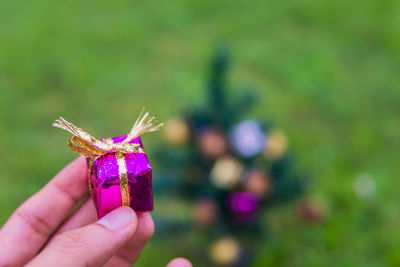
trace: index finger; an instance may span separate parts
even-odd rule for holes
[[[70,211],[81,198],[88,194],[87,170],[85,158],[80,156],[61,171],[38,192],[22,204],[12,215],[0,231],[0,266],[20,266],[25,264],[29,261],[36,255],[46,242],[50,235],[54,232]]]

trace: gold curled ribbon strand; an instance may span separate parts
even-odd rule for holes
[[[157,124],[159,125],[154,126],[155,116],[150,116],[149,118],[149,112],[144,113],[144,109],[143,107],[130,132],[128,133],[127,137],[122,143],[126,144],[135,138],[144,134],[150,132],[158,131],[163,125],[163,123]]]
[[[53,126],[67,131],[73,134],[73,137],[67,141],[69,148],[73,151],[90,159],[88,166],[88,179],[90,192],[92,192],[91,174],[93,165],[96,160],[103,155],[110,152],[115,152],[119,171],[122,205],[126,206],[130,206],[128,179],[125,155],[127,153],[145,153],[139,144],[130,144],[129,142],[135,138],[149,132],[158,131],[163,126],[163,122],[157,125],[154,125],[155,116],[149,116],[148,112],[144,113],[144,107],[134,124],[131,130],[124,141],[120,143],[114,143],[112,139],[108,138],[102,141],[97,139],[88,133],[68,122],[62,117],[56,120]]]

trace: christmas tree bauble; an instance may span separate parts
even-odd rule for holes
[[[251,193],[258,197],[260,199],[264,198],[265,197],[270,194],[272,190],[272,186],[271,181],[265,172],[264,172],[260,170],[250,170],[252,171],[248,171],[245,175],[244,183],[246,191]]]
[[[203,200],[199,200],[194,204],[193,209],[193,220],[195,225],[202,228],[207,227],[211,225],[216,221],[218,214],[218,208],[215,202],[211,200],[207,199],[201,199]]]
[[[356,194],[360,199],[364,199],[364,200],[368,199],[372,197],[376,194],[376,187],[374,179],[372,175],[368,173],[362,173],[358,175],[357,174],[356,178],[353,183],[353,188]]]
[[[287,149],[288,143],[285,133],[278,129],[272,129],[268,134],[268,136],[265,145],[264,151],[264,155],[269,159],[278,159],[282,157],[286,151]]]
[[[301,219],[305,221],[312,222],[318,222],[322,220],[326,217],[326,211],[325,206],[320,203],[313,201],[306,201],[301,204],[298,210],[298,213]]]
[[[220,188],[225,189],[229,189],[235,186],[239,181],[242,173],[243,167],[239,161],[232,157],[224,157],[217,160],[214,165],[211,171],[211,180],[214,185]]]
[[[244,224],[251,223],[254,219],[257,213],[259,205],[259,202],[256,196],[251,193],[247,192],[235,192],[228,195],[228,207],[232,214],[234,219],[240,224]]]
[[[168,143],[176,145],[181,145],[186,143],[189,138],[190,134],[190,131],[188,126],[185,121],[177,117],[176,117],[169,119],[166,123],[163,132],[164,132],[164,136]]]
[[[233,127],[230,133],[230,139],[233,147],[237,153],[244,157],[250,157],[262,152],[265,145],[265,136],[258,122],[251,120],[247,120],[238,124]]]
[[[208,129],[204,131],[203,131],[198,138],[198,142],[199,150],[205,155],[211,158],[216,158],[224,155],[227,151],[228,147],[226,139],[224,135],[218,131],[217,131],[213,129]]]
[[[232,237],[225,237],[218,240],[213,243],[212,244],[209,250],[209,255],[211,259],[215,264],[220,265],[227,266],[232,265],[239,260],[240,254],[240,246],[237,240]]]

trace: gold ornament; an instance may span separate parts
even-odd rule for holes
[[[232,157],[224,157],[217,160],[214,165],[211,171],[211,180],[214,185],[223,189],[229,189],[235,186],[239,181],[240,177],[242,173],[243,167],[241,163]]]
[[[179,118],[175,117],[168,120],[164,128],[164,136],[167,141],[172,144],[176,145],[180,145],[184,144],[188,141],[190,133],[190,132],[189,128],[185,121]]]
[[[288,142],[286,136],[283,131],[282,131],[278,129],[274,129],[269,132],[269,133],[267,137],[266,144],[264,150],[264,154],[266,158],[271,159],[278,159],[282,157],[286,151],[287,150]]]
[[[234,264],[239,258],[240,254],[240,246],[237,240],[232,237],[224,237],[214,242],[211,246],[209,250],[209,255],[213,262],[214,262],[218,265],[223,265],[225,266]]]

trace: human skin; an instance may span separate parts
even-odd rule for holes
[[[61,171],[38,192],[26,201],[14,212],[0,231],[0,266],[19,266],[26,265],[31,267],[42,266],[105,266],[109,267],[116,266],[122,267],[131,266],[135,263],[154,232],[154,224],[150,213],[136,214],[130,207],[120,207],[98,220],[93,203],[89,196],[87,181],[87,170],[85,158],[79,157]],[[190,262],[182,258],[178,258],[171,261],[167,267],[191,267]]]

